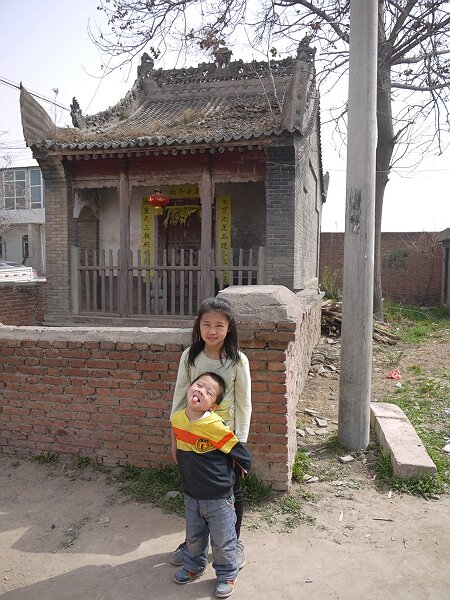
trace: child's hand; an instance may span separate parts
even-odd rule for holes
[[[171,451],[172,457],[176,464],[177,463],[178,463],[176,452],[177,452],[176,442],[176,438],[174,433],[172,429],[171,434]]]
[[[248,473],[249,472],[245,469],[234,460],[236,459],[232,459],[232,465],[233,469],[234,469],[236,465],[240,468],[241,476],[243,478],[245,478]]]

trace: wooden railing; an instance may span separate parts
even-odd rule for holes
[[[199,251],[178,249],[164,251],[161,262],[150,262],[148,253],[143,254],[140,250],[129,253],[126,297],[127,315],[121,315],[119,307],[120,251],[107,251],[83,250],[72,248],[72,298],[74,314],[119,317],[154,316],[189,317],[195,315],[202,300],[200,283],[201,271],[199,260]],[[217,256],[215,252],[211,251],[210,284],[210,297],[230,285],[251,285],[264,283],[264,248],[255,249],[234,249],[229,254],[229,258],[226,262],[222,253]]]

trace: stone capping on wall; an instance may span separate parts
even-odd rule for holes
[[[76,327],[0,327],[0,451],[6,454],[34,455],[51,450],[70,460],[77,454],[91,457],[106,465],[162,466],[171,462],[169,415],[180,355],[191,341],[191,329],[131,327],[112,328]],[[240,304],[250,307],[249,286],[239,289],[229,288],[228,297],[236,311],[240,344],[250,361],[253,407],[249,444],[254,460],[254,470],[257,476],[278,490],[288,489],[296,450],[296,412],[301,391],[307,376],[311,353],[320,335],[320,294],[305,300],[285,288],[262,290],[260,285],[250,292],[255,298],[253,320],[249,311],[238,314]],[[267,320],[268,316],[283,320]]]
[[[70,326],[58,327],[30,326],[22,327],[6,326],[0,328],[0,338],[12,340],[22,340],[52,342],[106,342],[138,344],[144,344],[148,345],[159,344],[164,336],[164,344],[182,344],[189,345],[191,334],[191,329],[171,328],[127,327],[106,327],[84,326],[74,327]]]
[[[295,322],[302,316],[303,310],[302,295],[297,296],[286,287],[279,285],[253,285],[251,286],[233,286],[226,288],[218,293],[218,297],[226,299],[232,304],[237,320],[241,323],[258,321],[279,323],[284,322]]]

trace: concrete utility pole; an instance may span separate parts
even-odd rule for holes
[[[350,450],[365,449],[369,443],[372,351],[373,303],[375,180],[376,162],[376,112],[378,1],[352,0],[350,7],[350,41],[347,166],[346,195],[346,220],[344,254],[341,349],[340,392],[338,430],[338,436],[342,445]]]

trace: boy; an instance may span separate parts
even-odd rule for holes
[[[252,459],[250,453],[238,440],[234,434],[212,410],[220,404],[225,393],[225,383],[217,373],[207,372],[199,376],[188,386],[186,408],[173,414],[171,418],[173,432],[176,438],[177,456],[185,498],[186,530],[186,545],[183,551],[183,568],[175,573],[174,578],[177,583],[184,584],[193,581],[202,575],[206,570],[208,550],[208,539],[210,536],[217,581],[215,592],[216,597],[223,598],[230,596],[239,570],[236,553],[237,540],[235,526],[236,516],[233,503],[234,460],[241,468],[244,475],[251,469]]]

